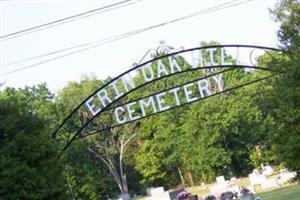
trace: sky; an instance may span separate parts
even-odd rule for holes
[[[247,44],[274,47],[279,45],[277,37],[278,24],[275,23],[270,14],[269,9],[274,7],[276,0],[253,0],[243,4],[209,13],[203,14],[171,24],[147,31],[88,50],[17,72],[9,73],[15,70],[42,61],[46,58],[6,66],[7,64],[62,49],[132,31],[164,22],[191,14],[233,0],[132,0],[130,5],[125,6],[94,15],[76,20],[21,36],[5,40],[0,40],[0,83],[5,83],[0,89],[7,87],[18,87],[30,86],[46,82],[49,88],[54,92],[59,91],[71,81],[79,81],[83,76],[92,74],[101,79],[116,76],[132,67],[133,63],[139,62],[147,52],[157,48],[161,40],[176,49],[183,48],[190,48],[199,46],[201,41],[217,41],[223,44]],[[0,0],[0,37],[7,34],[98,8],[122,1],[122,0],[31,0]],[[144,60],[150,59],[148,55]],[[53,58],[53,56],[45,59]],[[245,0],[239,2],[246,2]]]

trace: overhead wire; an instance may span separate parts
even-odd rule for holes
[[[111,39],[116,38],[116,36],[112,36],[112,37],[103,38],[98,40],[93,41],[84,43],[77,45],[69,47],[62,49],[57,50],[43,54],[36,56],[19,60],[14,62],[2,65],[0,66],[5,67],[18,64],[37,59],[60,53],[74,49],[75,49],[97,43],[101,41],[103,41]]]
[[[14,38],[29,34],[34,32],[39,31],[53,27],[59,25],[76,20],[91,16],[105,12],[133,4],[143,0],[132,1],[134,0],[124,0],[119,2],[101,7],[78,14],[67,17],[53,21],[49,22],[39,25],[25,29],[12,33],[10,33],[6,35],[0,36],[0,41],[3,41]]]
[[[247,3],[255,0],[243,0],[245,1],[237,0],[232,0],[232,1],[224,3],[196,12],[195,13],[178,18],[161,23],[147,27],[121,34],[110,37],[104,38],[94,41],[77,45],[75,46],[64,49],[59,50],[52,52],[27,59],[27,60],[31,60],[42,57],[59,53],[67,51],[78,48],[79,47],[86,47],[65,54],[48,59],[32,64],[13,70],[4,73],[4,75],[8,75],[14,73],[46,63],[59,59],[91,49],[122,39],[153,29],[171,24],[202,14],[208,14],[217,11],[236,6]]]

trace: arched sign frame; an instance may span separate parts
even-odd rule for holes
[[[130,89],[126,88],[127,90],[120,94],[96,112],[91,114],[91,118],[84,123],[76,132],[67,143],[64,148],[64,150],[67,149],[70,144],[76,140],[102,131],[108,128],[112,128],[123,125],[155,115],[164,112],[171,110],[175,108],[199,101],[213,96],[233,90],[251,84],[273,77],[283,72],[280,71],[275,71],[267,67],[263,67],[255,66],[252,62],[251,65],[245,65],[238,63],[238,57],[237,59],[237,63],[233,64],[213,64],[207,65],[202,63],[202,66],[198,67],[193,67],[189,69],[181,71],[174,71],[173,73],[167,74],[143,83],[137,86]],[[118,107],[130,103],[131,101],[115,106],[113,105],[131,93],[147,85],[158,81],[165,78],[177,75],[183,73],[190,72],[202,69],[212,69],[214,68],[226,68],[225,70],[217,72],[212,74],[206,75],[198,79],[187,82],[183,84],[174,86],[175,87],[179,87],[192,82],[203,80],[216,75],[232,70],[239,68],[243,68],[263,70],[267,71],[274,72],[274,74],[231,88],[224,90],[202,98],[192,102],[183,103],[178,106],[173,107],[167,110],[157,112],[144,116],[134,120],[128,121],[124,123],[100,129],[89,133],[81,137],[80,134],[92,121],[106,111],[117,108]],[[221,57],[224,63],[224,48],[237,48],[237,51],[242,48],[252,49],[250,56],[251,56],[254,50],[258,49],[262,50],[266,52],[270,51],[277,52],[282,52],[282,50],[276,48],[252,45],[210,45],[212,46],[195,47],[197,48],[186,49],[174,52],[164,55],[155,58],[133,67],[114,78],[100,87],[91,94],[86,98],[68,115],[54,132],[53,137],[55,138],[69,120],[76,115],[77,112],[85,106],[87,106],[91,111],[91,105],[89,108],[88,104],[93,98],[95,95],[109,86],[116,83],[116,81],[121,80],[125,76],[134,71],[151,64],[155,61],[160,62],[158,61],[164,58],[170,58],[174,56],[189,52],[199,51],[206,50],[210,50],[212,56],[212,49],[221,49]],[[152,96],[165,91],[172,89],[173,87],[145,96],[139,98],[134,100],[135,101]],[[169,62],[175,62],[169,59]]]

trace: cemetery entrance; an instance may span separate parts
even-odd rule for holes
[[[277,76],[282,72],[263,65],[263,58],[267,56],[280,55],[281,50],[268,47],[245,45],[214,45],[181,50],[176,52],[156,52],[152,59],[141,64],[134,66],[125,72],[103,84],[79,104],[63,121],[53,134],[54,138],[60,139],[64,142],[63,150],[66,150],[74,141],[93,135],[106,137],[110,134],[112,129],[116,129],[127,124],[137,123],[141,120],[146,118],[153,117],[161,113],[204,100],[214,96],[221,95],[220,97],[231,91]],[[122,162],[124,149],[131,139],[135,137],[137,133],[133,133],[132,136],[122,137],[119,143],[119,169],[99,155],[88,145],[88,151],[104,162],[113,176],[122,194],[122,199],[129,199],[126,176],[123,169]],[[234,81],[230,81],[230,76],[234,74],[243,74],[240,79]],[[263,72],[258,76],[253,75],[258,70]]]
[[[71,143],[79,139],[95,134],[99,134],[103,131],[134,122],[174,109],[178,107],[201,101],[210,97],[226,93],[245,86],[277,76],[282,72],[271,69],[269,66],[263,66],[260,61],[260,56],[267,54],[272,56],[275,52],[279,55],[281,50],[273,48],[267,47],[247,45],[214,45],[181,50],[176,52],[155,54],[153,59],[133,67],[101,86],[77,106],[64,120],[53,134],[54,139],[62,136],[66,129],[69,134],[64,149],[67,149]],[[256,70],[260,70],[265,71],[265,76],[250,80],[239,81],[238,83],[228,83],[224,81],[224,77],[233,72],[242,70],[245,73],[250,74]],[[84,112],[85,117],[83,122],[74,127],[70,127],[70,124],[79,119]],[[109,123],[101,123],[101,118],[109,118]],[[136,91],[144,91],[142,96],[136,96]],[[174,77],[178,77],[176,83]],[[157,83],[161,84],[158,88]]]

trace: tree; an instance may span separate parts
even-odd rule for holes
[[[247,89],[240,89],[236,92],[213,97],[189,106],[185,106],[162,114],[153,118],[143,120],[141,124],[141,133],[139,150],[136,155],[136,167],[139,171],[144,176],[143,183],[147,185],[163,185],[173,187],[180,183],[181,180],[182,185],[192,185],[201,182],[210,182],[216,179],[215,177],[222,174],[230,176],[241,176],[249,173],[253,168],[253,164],[249,154],[255,149],[255,145],[259,143],[263,133],[260,125],[263,117],[258,106],[252,97],[256,95],[255,91],[258,87],[254,86]],[[197,70],[199,71],[188,72],[158,81],[147,89],[148,94],[161,89],[175,85],[180,83],[184,83],[211,73],[211,70]],[[251,73],[247,73],[242,69],[237,69],[223,74],[225,84],[231,86],[241,84],[254,79],[260,76],[260,72]],[[176,59],[180,66],[188,65],[184,59],[179,56]],[[219,48],[215,53],[216,63],[221,53]],[[207,51],[203,51],[202,55],[208,60],[210,55]],[[204,46],[211,45],[219,45],[215,42],[201,44]],[[230,56],[225,55],[226,61],[234,61]],[[210,84],[211,90],[215,89],[214,85]],[[214,69],[213,72],[217,72],[220,69]]]
[[[125,152],[125,148],[137,134],[134,130],[129,131],[123,130],[125,129],[111,131],[113,130],[108,129],[108,130],[100,132],[97,137],[92,137],[87,140],[88,144],[87,150],[96,158],[102,161],[107,168],[114,179],[121,193],[121,195],[125,196],[129,193],[126,174],[124,170],[124,163],[123,165],[124,160],[123,160]]]
[[[80,148],[82,154],[87,154],[90,160],[95,163],[86,170],[83,170],[83,173],[93,173],[98,171],[99,175],[103,170],[96,168],[101,168],[104,166],[111,175],[108,179],[116,181],[114,189],[118,188],[121,194],[125,195],[129,193],[126,174],[125,172],[126,166],[124,163],[124,158],[126,154],[126,147],[136,135],[134,125],[129,128],[123,128],[107,129],[92,136],[86,137],[71,144],[72,148],[68,148],[65,153],[68,161],[72,156],[73,160],[70,165],[80,166],[75,163],[82,163],[81,159],[75,160],[72,149],[79,151],[76,147]],[[60,116],[65,116],[81,102],[84,98],[97,89],[105,82],[110,80],[110,78],[103,81],[99,80],[95,77],[90,77],[86,76],[79,83],[75,82],[70,82],[59,94],[57,100],[57,109]],[[81,137],[94,129],[96,130],[108,126],[112,123],[111,115],[104,113],[92,122],[88,129],[83,130]],[[82,126],[89,114],[83,110],[78,113],[80,114],[67,126],[71,129],[66,130],[62,137],[63,138],[67,139],[69,134],[72,134],[72,127]],[[116,195],[116,190],[110,190],[111,184],[105,184],[105,181],[98,181],[104,183],[98,185],[103,191],[107,191],[111,197],[112,196]],[[82,187],[91,186],[94,182],[85,180],[82,182],[77,182],[77,184],[82,184]],[[98,198],[104,196],[97,192],[100,189],[95,187],[93,193],[97,193]],[[76,189],[76,184],[69,183],[70,186]],[[75,175],[74,179],[83,180]],[[98,167],[94,164],[98,163]],[[75,171],[79,169],[73,168]],[[72,191],[69,186],[69,191]],[[78,191],[73,194],[76,195]],[[100,163],[95,161],[100,161]]]
[[[300,152],[300,91],[300,16],[300,3],[296,0],[283,0],[278,3],[276,7],[272,12],[273,15],[276,21],[280,23],[280,29],[278,32],[278,36],[281,43],[281,46],[284,51],[282,56],[273,56],[266,62],[275,69],[285,71],[276,79],[268,83],[273,86],[272,97],[268,103],[268,105],[274,109],[270,113],[270,115],[275,120],[273,132],[270,135],[271,140],[273,145],[273,149],[278,159],[284,163],[288,167],[294,170],[300,171],[300,162],[299,158]]]
[[[139,148],[135,155],[136,163],[135,167],[143,176],[142,183],[148,186],[159,186],[163,185],[166,187],[173,187],[179,184],[181,179],[183,185],[184,183],[182,169],[182,158],[179,149],[183,144],[181,143],[184,139],[183,135],[179,128],[180,115],[184,112],[184,109],[178,108],[177,110],[171,111],[142,121],[139,132],[140,134],[138,138]]]
[[[16,199],[65,199],[65,181],[62,173],[62,162],[59,157],[59,153],[56,142],[50,138],[49,127],[48,123],[50,118],[48,110],[53,106],[53,96],[46,87],[45,85],[38,85],[40,86],[16,90],[9,87],[0,93],[0,176],[0,193],[1,199],[13,200]]]
[[[66,161],[65,164],[64,175],[66,175],[69,198],[73,200],[78,199],[87,199],[91,200],[106,199],[115,197],[118,193],[118,189],[112,177],[108,175],[109,172],[106,166],[99,159],[95,159],[94,155],[90,154],[87,150],[87,145],[83,139],[70,146],[64,153],[63,152]]]

